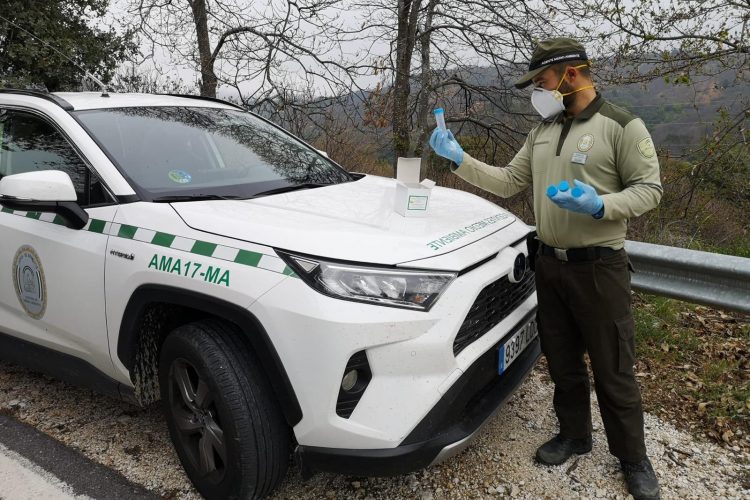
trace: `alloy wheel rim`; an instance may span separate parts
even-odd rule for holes
[[[227,449],[223,431],[213,395],[206,382],[191,363],[181,357],[171,364],[169,380],[170,384],[169,397],[170,408],[178,435],[178,439],[193,465],[203,477],[212,475],[212,479],[221,480],[225,474],[227,459]]]

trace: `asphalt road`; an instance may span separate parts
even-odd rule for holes
[[[143,500],[160,498],[142,487],[127,480],[121,474],[94,462],[72,449],[31,427],[0,413],[0,499],[5,500],[40,499],[61,500],[95,498],[123,498]]]

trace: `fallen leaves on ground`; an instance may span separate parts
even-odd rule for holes
[[[750,316],[721,311],[702,306],[693,306],[682,304],[675,321],[665,321],[658,317],[659,311],[652,312],[663,338],[648,346],[649,339],[638,338],[639,359],[636,365],[636,376],[642,386],[645,409],[664,416],[680,427],[708,437],[717,442],[750,450],[750,349],[748,335],[750,331]],[[635,294],[635,308],[642,307],[650,312],[655,308],[648,300]]]

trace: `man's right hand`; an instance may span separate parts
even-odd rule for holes
[[[448,159],[459,165],[461,164],[464,154],[463,150],[459,144],[455,139],[451,131],[449,130],[444,131],[439,128],[436,128],[430,137],[429,144],[438,155]]]

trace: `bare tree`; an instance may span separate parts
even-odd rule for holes
[[[140,67],[136,64],[131,62],[121,65],[116,71],[111,83],[113,87],[119,91],[128,92],[175,94],[182,94],[189,93],[190,89],[189,85],[180,79],[174,79],[170,76],[161,74],[153,68],[146,68]]]
[[[482,135],[485,141],[515,147],[522,134],[528,127],[518,125],[517,118],[522,121],[527,110],[518,108],[519,93],[513,89],[512,82],[524,66],[535,39],[562,33],[549,20],[550,14],[540,3],[534,8],[531,2],[476,0],[469,2],[446,0],[381,0],[356,4],[356,10],[364,12],[363,39],[387,40],[391,50],[380,60],[383,67],[383,88],[389,92],[373,94],[373,98],[390,107],[393,146],[396,156],[422,154],[428,133],[435,127],[429,110],[439,104],[446,108],[448,121],[467,134]]]
[[[648,72],[642,73],[642,77],[672,75],[682,77],[729,68],[748,69],[748,57],[750,53],[750,3],[746,1],[724,0],[684,0],[677,2],[665,2],[657,0],[643,0],[633,3],[620,0],[562,0],[560,8],[568,17],[578,15],[585,19],[597,18],[598,37],[603,41],[603,49],[612,54],[614,62],[631,62],[648,63]],[[718,63],[711,66],[708,62]]]
[[[238,98],[250,108],[280,107],[286,104],[285,97],[314,89],[317,96],[342,94],[352,89],[355,76],[364,69],[343,52],[342,44],[347,34],[341,31],[339,0],[269,0],[265,2],[250,2],[239,0],[131,0],[130,9],[137,17],[137,28],[150,43],[153,51],[167,50],[174,65],[186,65],[200,75],[199,83],[201,95],[216,97],[219,84],[231,87]]]
[[[621,83],[641,82],[661,78],[676,85],[692,83],[696,77],[713,76],[730,72],[735,79],[726,84],[746,86],[750,77],[750,2],[731,0],[685,0],[678,2],[664,2],[657,0],[643,0],[632,4],[623,0],[561,0],[560,9],[570,18],[579,15],[586,19],[597,19],[597,29],[601,52],[607,55],[607,64],[601,65],[611,81]],[[742,127],[750,111],[750,103],[745,102],[741,110],[735,110],[734,120],[722,119],[725,132]]]
[[[249,3],[238,0],[131,0],[131,9],[138,14],[139,28],[155,48],[168,49],[174,62],[186,62],[200,74],[200,93],[215,97],[218,84],[230,87],[247,106],[282,120],[296,114],[307,114],[313,127],[320,123],[314,116],[329,121],[334,114],[348,120],[352,126],[367,125],[368,119],[383,113],[374,109],[387,104],[395,156],[421,154],[432,124],[430,111],[439,101],[448,111],[449,121],[462,127],[463,132],[483,135],[485,144],[516,146],[526,128],[515,123],[516,117],[522,121],[527,110],[519,110],[509,79],[520,71],[516,64],[526,60],[535,38],[558,32],[548,22],[549,12],[532,7],[530,2],[476,0],[467,3],[454,0],[270,0],[266,3]],[[376,73],[383,79],[374,91],[359,87],[363,77]],[[485,68],[477,78],[476,68],[489,65],[492,75]],[[356,101],[369,98],[368,108]]]

